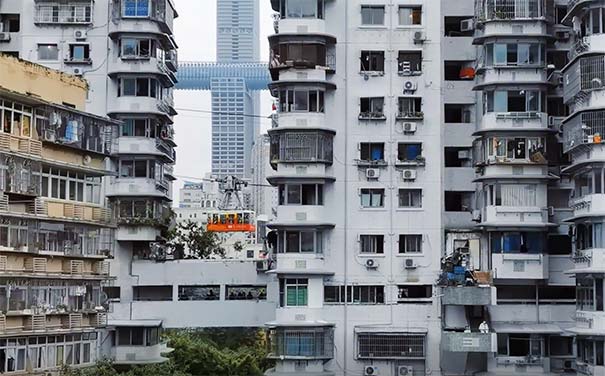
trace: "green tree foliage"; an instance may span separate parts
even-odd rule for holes
[[[208,259],[214,256],[225,257],[225,251],[220,245],[219,239],[216,233],[207,230],[199,223],[191,221],[188,221],[177,224],[174,228],[169,231],[167,238],[169,239],[167,245],[171,250],[177,259],[184,258],[186,249],[195,257],[201,259]]]

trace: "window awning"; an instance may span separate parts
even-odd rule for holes
[[[537,323],[519,323],[499,322],[495,322],[497,323],[492,323],[491,328],[497,333],[506,333],[529,334],[559,334],[563,333],[563,329],[559,326],[555,324]]]
[[[108,320],[108,326],[113,327],[158,327],[162,326],[162,320]]]
[[[372,333],[391,334],[396,335],[411,334],[415,335],[428,333],[428,328],[420,327],[388,327],[366,326],[355,326],[355,333]]]

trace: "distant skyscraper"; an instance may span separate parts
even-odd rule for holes
[[[219,176],[232,175],[246,177],[250,175],[251,152],[254,141],[259,132],[259,119],[248,115],[259,114],[260,93],[249,91],[246,82],[243,78],[214,77],[211,82],[212,104],[212,173]],[[257,62],[259,58],[259,0],[217,0],[217,62],[226,64],[248,62]]]

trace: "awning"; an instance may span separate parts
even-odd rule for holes
[[[108,320],[108,326],[115,327],[158,327],[162,326],[162,320]]]
[[[335,274],[334,271],[330,271],[323,269],[278,269],[271,270],[266,272],[268,274],[275,274],[279,276],[305,275],[314,276],[330,276]]]
[[[523,323],[501,322],[492,323],[491,328],[497,333],[512,333],[535,334],[558,334],[563,333],[563,329],[559,326],[554,324],[538,323]]]
[[[355,333],[371,333],[394,334],[400,335],[403,334],[424,334],[428,333],[428,328],[422,327],[402,327],[380,326],[356,326],[354,329]]]
[[[274,328],[303,327],[332,327],[336,325],[333,323],[321,320],[315,320],[313,321],[274,321],[265,323],[265,326],[269,328]]]

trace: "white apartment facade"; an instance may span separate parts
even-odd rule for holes
[[[162,241],[162,235],[168,224],[172,191],[173,169],[175,158],[172,119],[175,114],[172,91],[176,81],[176,46],[173,34],[173,19],[178,16],[171,0],[132,0],[86,1],[78,0],[59,2],[29,0],[0,2],[0,22],[3,26],[3,38],[0,44],[0,51],[87,79],[89,86],[86,110],[97,115],[108,116],[122,122],[117,147],[115,169],[118,175],[104,180],[105,198],[113,207],[117,222],[115,254],[111,264],[112,276],[116,277],[115,284],[105,291],[114,302],[109,317],[111,339],[101,341],[117,363],[125,364],[163,361],[158,333],[161,328],[161,321],[155,320],[130,322],[132,301],[136,299],[137,276],[132,275],[131,261],[139,254],[147,254]]]
[[[574,371],[582,362],[574,339],[575,281],[572,275],[572,241],[577,238],[566,219],[572,216],[567,200],[572,188],[563,168],[569,163],[563,154],[560,125],[567,112],[560,78],[570,44],[571,28],[562,24],[568,5],[566,1],[518,0],[438,1],[378,0],[354,1],[314,0],[304,1],[272,0],[272,8],[279,13],[275,35],[270,36],[272,93],[279,100],[276,126],[269,130],[273,173],[267,180],[280,191],[276,218],[267,225],[274,231],[270,238],[276,265],[268,272],[277,276],[280,298],[275,321],[267,323],[275,366],[267,375],[350,375],[469,374],[510,375],[521,372],[539,375]],[[589,337],[585,342],[602,359],[601,343]],[[463,254],[464,262],[451,264],[451,256]]]

